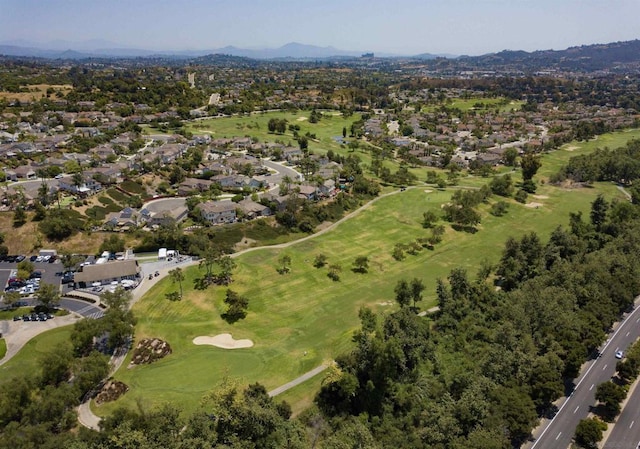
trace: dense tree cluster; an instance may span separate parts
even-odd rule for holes
[[[567,165],[562,168],[550,181],[559,182],[570,179],[576,182],[591,183],[597,181],[611,181],[628,185],[640,178],[640,140],[635,139],[628,142],[626,146],[611,150],[607,148],[597,150],[591,154],[572,157]]]

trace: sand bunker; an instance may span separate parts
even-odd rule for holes
[[[308,120],[307,117],[298,117],[296,120],[300,122]]]
[[[433,191],[434,190],[427,189],[423,191],[426,193],[432,193]]]
[[[579,149],[579,147],[577,146],[572,145],[567,147],[563,150],[571,152],[577,150],[575,149]]]
[[[545,195],[532,195],[534,198],[544,200],[544,199],[548,199],[549,197]]]
[[[249,339],[234,340],[231,334],[226,333],[224,334],[220,334],[213,337],[207,336],[201,336],[194,338],[193,343],[196,345],[210,345],[225,349],[233,349],[248,348],[253,346],[255,344]]]
[[[535,202],[531,202],[524,205],[529,208],[538,208],[543,206],[543,204],[541,203]]]

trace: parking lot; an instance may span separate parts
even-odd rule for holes
[[[55,274],[63,271],[63,267],[59,260],[57,260],[53,263],[43,262],[32,262],[35,268],[34,271],[38,271],[42,273],[41,284],[44,283],[60,286],[61,280],[61,276]],[[3,290],[6,288],[9,277],[17,273],[17,262],[0,261],[0,285]]]

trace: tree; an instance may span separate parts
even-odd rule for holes
[[[229,256],[222,256],[217,260],[220,270],[218,277],[220,284],[224,285],[228,285],[232,280],[232,275],[233,271],[237,266],[236,262]]]
[[[5,292],[3,295],[3,301],[5,305],[10,306],[14,304],[19,301],[20,301],[21,297],[20,293],[17,291],[8,291],[10,292]]]
[[[169,275],[173,283],[179,283],[180,293],[179,299],[182,299],[183,295],[182,281],[185,279],[185,275],[180,267],[178,267],[174,269],[169,271]]]
[[[104,240],[100,246],[99,251],[101,253],[105,251],[112,253],[124,252],[125,248],[125,240],[116,234],[111,234],[108,238]]]
[[[346,138],[347,134],[347,129],[348,128],[344,127],[343,126],[342,133],[343,138]]]
[[[413,278],[410,283],[411,297],[413,301],[413,307],[416,308],[416,303],[422,300],[422,292],[425,290],[425,286],[421,280],[417,278]]]
[[[591,207],[590,217],[592,225],[595,227],[596,231],[601,232],[603,227],[606,222],[607,218],[607,212],[609,208],[609,205],[602,194],[599,194],[592,204]]]
[[[603,436],[603,432],[607,429],[607,425],[603,422],[596,418],[589,418],[587,419],[582,419],[576,427],[575,438],[577,444],[587,449],[596,449]]]
[[[315,256],[313,267],[320,268],[327,264],[327,256],[324,254],[319,254]]]
[[[27,259],[24,260],[17,264],[18,273],[18,277],[24,279],[28,278],[33,272],[35,268],[33,263],[31,262]]]
[[[342,270],[342,268],[340,264],[331,264],[329,267],[327,275],[330,279],[336,282],[340,280],[340,273]]]
[[[286,254],[285,254],[278,259],[279,265],[277,268],[278,273],[281,274],[286,274],[290,272],[291,268],[290,269],[291,263],[292,261],[290,256]]]
[[[407,307],[410,303],[412,299],[412,289],[407,281],[401,278],[397,283],[394,289],[396,302],[400,305],[401,308]]]
[[[23,207],[19,205],[15,208],[13,222],[13,227],[19,227],[25,224],[26,220],[26,214]]]
[[[240,295],[236,292],[230,289],[227,289],[226,295],[224,300],[225,304],[229,306],[227,310],[222,316],[227,322],[232,323],[237,321],[246,317],[247,310],[248,306],[248,299]]]
[[[366,256],[358,256],[355,260],[353,266],[353,271],[356,272],[363,273],[367,273],[369,264],[369,258]]]
[[[508,174],[501,176],[497,176],[493,178],[489,185],[493,194],[505,197],[510,197],[513,193],[514,188],[511,176]]]
[[[542,164],[539,156],[538,156],[530,152],[524,154],[521,159],[523,181],[531,180],[535,175]]]
[[[503,157],[505,165],[513,167],[514,166],[515,166],[517,155],[518,157],[518,150],[515,148],[511,147],[506,149],[503,155]]]
[[[39,302],[43,305],[48,308],[51,304],[57,304],[60,298],[60,294],[58,286],[51,284],[42,283],[40,288],[35,294],[35,296]]]
[[[611,423],[620,412],[620,405],[626,396],[626,390],[622,387],[610,381],[607,381],[598,385],[596,390],[595,399],[603,404],[603,418]]]
[[[517,201],[523,204],[526,203],[528,195],[526,191],[522,189],[518,190],[515,196],[516,201]]]
[[[439,218],[435,212],[431,210],[430,210],[423,213],[423,219],[422,226],[425,228],[429,228],[433,227],[434,223],[438,221]]]
[[[509,204],[504,201],[497,201],[499,202],[495,203],[491,206],[490,213],[495,216],[498,217],[505,215],[507,212]]]

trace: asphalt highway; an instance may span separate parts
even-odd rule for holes
[[[567,449],[571,443],[576,427],[580,420],[587,418],[589,411],[595,404],[595,393],[597,385],[609,380],[614,376],[616,363],[615,352],[619,350],[625,351],[634,341],[640,337],[640,307],[636,307],[632,312],[624,315],[622,320],[615,328],[609,339],[601,349],[599,357],[587,363],[580,377],[575,381],[576,385],[573,391],[559,407],[558,411],[553,419],[537,430],[534,434],[535,440],[524,445],[523,448],[530,449]],[[637,407],[631,406],[636,409],[636,414],[631,417],[631,421],[636,421],[634,433],[639,432],[640,420]],[[628,446],[611,446],[620,449]],[[635,403],[629,400],[629,404]]]

